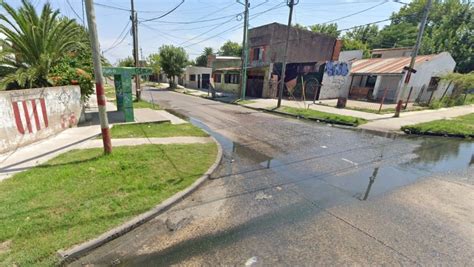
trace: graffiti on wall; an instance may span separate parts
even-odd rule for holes
[[[63,88],[61,92],[58,97],[59,102],[63,104],[64,106],[64,114],[61,115],[61,126],[63,129],[71,127],[77,124],[77,119],[75,113],[71,111],[70,106],[73,98],[71,95],[71,91],[64,88]]]
[[[42,129],[47,128],[49,123],[48,118],[45,100],[44,98],[36,98],[32,99],[12,101],[12,106],[16,125],[17,129],[20,134],[25,134],[27,129],[29,133],[39,132]]]
[[[327,61],[326,64],[325,69],[325,73],[329,76],[347,76],[349,73],[349,67],[347,63],[343,62],[339,62]]]

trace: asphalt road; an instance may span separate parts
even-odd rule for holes
[[[71,265],[165,266],[170,265],[204,266],[227,265],[265,266],[364,265],[474,265],[474,142],[436,138],[410,138],[380,135],[280,117],[236,106],[167,91],[146,91],[142,96],[159,104],[163,107],[185,115],[194,123],[208,130],[219,140],[224,149],[224,159],[218,171],[210,181],[171,210],[129,233],[95,250]]]

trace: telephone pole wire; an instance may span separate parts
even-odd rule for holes
[[[132,25],[133,45],[133,53],[134,63],[135,67],[139,67],[139,62],[138,39],[138,29],[137,20],[138,22],[137,16],[137,12],[135,11],[134,4],[134,0],[131,0],[131,17]],[[140,99],[141,94],[140,83],[140,76],[136,74],[135,78],[136,92],[137,101],[141,100]]]
[[[287,53],[289,45],[290,31],[292,26],[291,25],[293,13],[293,9],[294,5],[298,4],[299,0],[296,0],[296,4],[294,0],[287,0],[287,4],[290,8],[288,21],[287,32],[286,43],[283,56],[282,69],[280,83],[279,93],[278,97],[277,108],[281,107],[281,103],[285,86],[285,77],[286,69],[287,57]]]
[[[247,77],[248,55],[248,28],[249,22],[248,24],[249,16],[249,0],[245,0],[245,3],[238,2],[245,5],[244,18],[243,40],[242,49],[242,56],[241,77],[241,100],[245,100],[246,93]]]
[[[110,132],[107,115],[106,106],[106,100],[104,92],[102,71],[100,51],[100,47],[98,39],[96,24],[95,12],[93,4],[93,0],[85,0],[86,14],[88,23],[89,33],[92,51],[93,59],[94,72],[96,85],[96,91],[99,114],[104,151],[105,154],[109,154],[112,152],[112,148]]]
[[[407,70],[407,75],[406,75],[402,89],[400,93],[400,97],[397,106],[394,117],[399,117],[401,110],[403,102],[404,95],[407,90],[408,86],[412,73],[415,73],[416,71],[414,68],[416,58],[418,54],[422,39],[425,28],[427,21],[429,12],[432,4],[432,0],[428,0],[425,6],[423,15],[422,20],[420,24],[417,38],[416,43],[411,54],[410,64]],[[407,101],[408,103],[408,98]]]

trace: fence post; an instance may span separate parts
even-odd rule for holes
[[[385,97],[386,97],[387,89],[389,88],[385,88],[384,91],[381,101],[378,113],[379,113],[381,112]]]
[[[410,89],[407,99],[405,103],[405,105],[403,109],[406,110],[408,105],[409,100],[413,90],[413,85]]]
[[[435,90],[433,90],[429,99],[428,104],[429,106],[431,102],[434,94],[435,92]]]

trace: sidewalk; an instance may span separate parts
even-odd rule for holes
[[[97,137],[101,132],[98,117],[98,110],[95,95],[89,99],[89,106],[86,112],[86,118],[91,119],[77,127],[68,129],[52,137],[0,155],[0,181],[7,178],[16,173],[25,170],[43,163],[61,154],[71,150],[80,148],[88,141]],[[137,122],[146,122],[169,121],[174,124],[185,123],[187,122],[163,110],[141,109],[135,109],[135,118]],[[117,112],[114,103],[107,102],[107,106],[109,122],[111,124],[123,122],[123,116],[122,112]],[[100,139],[98,143],[102,144]]]
[[[401,113],[400,117],[398,118],[391,117],[383,119],[370,122],[359,126],[359,128],[378,131],[391,132],[401,132],[401,127],[421,123],[428,122],[436,120],[447,119],[474,113],[474,105],[466,105],[464,106],[459,106],[448,108],[443,108],[435,110],[428,110],[408,112]]]
[[[341,109],[328,106],[319,105],[315,104],[311,101],[305,101],[307,102],[300,101],[282,100],[282,106],[297,108],[304,108],[309,106],[309,109],[335,114],[355,117],[360,118],[371,121],[372,120],[377,120],[391,117],[391,114],[383,114],[383,115],[353,110],[347,109]],[[277,99],[247,99],[251,102],[247,104],[243,104],[243,106],[247,106],[253,108],[261,108],[266,109],[275,108],[277,104]]]
[[[392,114],[377,114],[353,110],[347,109],[341,109],[333,107],[314,104],[310,101],[303,102],[301,101],[296,101],[282,100],[282,106],[285,106],[297,108],[305,108],[304,102],[308,108],[308,104],[310,109],[335,114],[356,117],[365,119],[369,121],[368,123],[357,126],[360,128],[370,130],[386,132],[401,132],[401,127],[420,123],[443,119],[447,119],[469,114],[474,112],[474,105],[467,105],[448,108],[443,108],[435,110],[427,110],[406,112],[402,112],[399,118],[394,118]],[[248,99],[249,103],[241,105],[253,108],[271,109],[276,107],[277,99]]]

